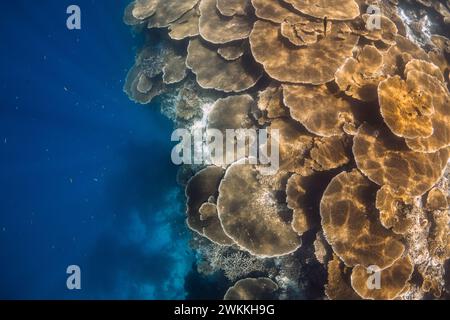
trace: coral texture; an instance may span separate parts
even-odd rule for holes
[[[216,129],[224,134],[227,129],[268,129],[269,134],[279,131],[279,171],[271,175],[263,175],[263,166],[247,163],[244,157],[229,165],[219,163],[185,166],[180,169],[179,179],[186,187],[187,224],[193,231],[193,246],[199,254],[198,270],[205,275],[221,271],[231,283],[224,299],[278,299],[301,298],[330,299],[423,299],[449,297],[448,266],[450,256],[448,166],[450,151],[449,41],[444,34],[418,34],[434,16],[436,25],[448,26],[450,19],[448,1],[405,1],[410,6],[402,7],[401,1],[338,0],[135,0],[125,9],[124,22],[149,37],[127,76],[124,91],[137,103],[148,104],[158,97],[164,112],[174,120],[175,126],[189,129]],[[380,28],[368,28],[372,17],[367,10],[369,4],[381,7]],[[409,20],[405,12],[415,15],[417,22]],[[372,281],[381,287],[367,285]]]

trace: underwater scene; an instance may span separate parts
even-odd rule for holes
[[[40,1],[19,0],[5,4],[0,14],[0,32],[2,40],[0,126],[0,300],[6,300],[281,300],[449,300],[450,292],[450,0],[110,0]]]

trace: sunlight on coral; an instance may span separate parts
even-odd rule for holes
[[[421,299],[450,297],[448,278],[444,267],[450,256],[448,166],[450,150],[449,41],[448,37],[449,8],[440,1],[429,1],[313,0],[144,0],[132,2],[126,10],[123,21],[149,37],[128,75],[124,89],[133,101],[146,104],[156,100],[178,128],[199,129],[275,129],[279,130],[280,170],[272,176],[261,175],[262,166],[236,162],[228,166],[202,165],[180,167],[180,182],[186,187],[187,224],[193,231],[192,247],[198,252],[197,270],[203,275],[222,274],[231,282],[224,299]],[[381,16],[370,16],[368,5],[380,5]],[[379,18],[379,28],[367,29],[367,23],[373,18]],[[378,276],[380,287],[374,289],[368,284]]]

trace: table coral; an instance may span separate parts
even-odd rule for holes
[[[231,164],[183,165],[179,180],[186,185],[187,224],[194,232],[193,245],[204,260],[198,267],[206,274],[221,270],[233,282],[239,279],[225,294],[225,299],[241,299],[309,297],[331,299],[423,299],[449,297],[448,269],[450,253],[448,179],[444,174],[450,157],[449,40],[439,27],[415,37],[425,19],[437,18],[435,26],[445,25],[450,19],[448,4],[438,1],[413,1],[420,21],[410,22],[401,1],[340,0],[135,0],[125,8],[124,22],[148,37],[138,54],[124,84],[124,91],[136,102],[148,104],[159,96],[162,107],[180,129],[266,129],[272,135],[279,130],[280,168],[274,175],[263,175],[263,166],[245,163],[245,157]],[[370,4],[381,8],[380,29],[366,28],[371,16],[366,12]],[[366,285],[373,275],[374,266],[379,273],[381,288],[374,290]],[[319,270],[324,276],[304,274],[309,267]],[[302,292],[314,284],[314,294]]]
[[[268,278],[258,278],[256,279],[250,278],[240,280],[232,287],[228,289],[224,296],[224,300],[270,300],[274,298],[274,294],[278,288],[277,284]]]

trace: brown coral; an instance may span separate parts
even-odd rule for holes
[[[278,130],[279,134],[279,138],[278,142],[279,148],[279,154],[280,170],[291,172],[304,173],[308,169],[305,165],[305,159],[307,158],[309,151],[313,145],[313,137],[290,118],[278,118],[271,121],[270,130]]]
[[[185,57],[173,55],[167,59],[167,61],[163,69],[163,80],[165,84],[172,84],[177,83],[181,81],[186,77],[187,73],[186,62]]]
[[[272,130],[278,130],[279,136],[278,144],[279,148],[279,165],[281,171],[292,172],[304,175],[309,175],[316,171],[325,171],[337,168],[349,162],[350,160],[348,149],[349,140],[344,136],[320,137],[315,137],[306,131],[297,123],[289,118],[277,118],[272,120],[269,129],[269,133]]]
[[[206,225],[203,220],[202,222],[200,209],[205,202],[206,204],[211,197],[216,197],[218,190],[219,184],[224,174],[224,170],[222,168],[214,166],[209,166],[199,172],[189,180],[185,191],[187,199],[187,223],[190,228],[203,236],[203,229]]]
[[[432,118],[435,112],[433,101],[433,97],[428,89],[421,80],[424,80],[425,73],[417,73],[418,79],[408,77],[405,82],[398,76],[388,78],[380,83],[378,89],[378,93],[381,113],[385,122],[393,133],[400,137],[409,138],[425,138],[431,136],[433,132]]]
[[[296,17],[292,18],[288,17],[282,22],[281,27],[281,35],[285,38],[292,44],[299,47],[304,46],[310,45],[316,43],[319,39],[327,36],[331,31],[332,23],[330,22],[325,23],[322,21],[312,21],[302,17]]]
[[[230,280],[241,279],[255,269],[277,280],[278,284],[267,278],[241,280],[228,290],[225,298],[234,299],[285,297],[303,285],[298,268],[321,264],[320,269],[329,273],[325,293],[331,299],[414,299],[444,294],[444,265],[450,256],[448,185],[442,174],[450,156],[449,63],[449,40],[435,34],[423,48],[416,43],[406,37],[406,29],[397,12],[398,1],[345,0],[135,0],[125,9],[124,21],[140,32],[147,23],[149,28],[168,28],[148,32],[162,39],[162,45],[155,46],[147,42],[129,73],[124,88],[132,100],[145,104],[161,94],[161,108],[179,127],[215,129],[223,133],[228,129],[240,129],[240,133],[267,128],[271,138],[266,146],[279,143],[279,170],[268,176],[266,166],[247,164],[249,153],[241,153],[228,168],[223,162],[205,161],[206,167],[191,166],[180,180],[186,187],[188,226],[198,234],[192,241],[195,247],[215,248],[215,262],[234,252],[223,269]],[[358,11],[375,4],[382,8],[381,29],[367,30],[368,15]],[[369,290],[367,269],[374,264],[381,268],[381,289]],[[421,1],[448,19],[448,9],[433,2]],[[244,263],[251,258],[260,268],[234,268],[233,264]],[[209,266],[210,272],[221,269],[217,266]],[[233,153],[240,150],[235,140]],[[303,243],[305,248],[292,255]],[[205,149],[211,146],[207,135]],[[413,267],[417,271],[411,280]]]
[[[258,93],[258,108],[263,112],[267,118],[272,119],[281,117],[285,117],[289,115],[289,111],[286,107],[283,102],[283,91],[281,86],[272,83],[266,88]]]
[[[142,73],[139,76],[138,81],[136,87],[137,91],[143,94],[145,94],[149,92],[152,88],[153,87],[153,83],[149,77]]]
[[[172,23],[181,17],[187,12],[195,7],[199,0],[185,0],[181,1],[177,0],[157,0],[156,10],[152,16],[148,20],[148,28],[159,28],[168,27]]]
[[[243,56],[245,50],[242,43],[236,42],[225,45],[221,46],[220,46],[217,51],[220,56],[226,60],[232,61],[237,59]]]
[[[215,0],[217,1],[216,6],[220,13],[224,16],[233,17],[231,16],[238,15],[242,15],[240,16],[248,15],[251,11],[250,12],[251,5],[251,1],[249,0]]]
[[[384,53],[383,58],[384,65],[383,66],[383,72],[387,75],[403,75],[402,69],[410,60],[415,59],[428,60],[428,56],[426,52],[414,43],[408,39],[400,35],[396,35],[395,40],[396,44],[392,46]]]
[[[247,278],[238,281],[231,287],[227,291],[224,296],[224,300],[273,300],[275,297],[275,293],[278,289],[278,285],[269,278]]]
[[[342,166],[350,162],[350,156],[348,151],[350,142],[346,135],[336,136],[324,138],[315,138],[314,140],[312,149],[310,151],[310,156],[311,162],[307,161],[312,169],[316,171],[326,171],[334,169]]]
[[[450,63],[448,57],[450,53],[450,40],[444,36],[438,35],[431,35],[432,49],[427,53],[431,61],[440,68],[441,72],[446,76],[447,82],[449,82],[449,73]]]
[[[276,23],[282,23],[285,19],[292,18],[296,19],[300,17],[300,15],[287,8],[287,5],[281,0],[251,0],[252,4],[255,9],[255,13],[258,18]]]
[[[311,191],[307,189],[307,177],[302,176],[297,174],[293,174],[289,179],[287,183],[286,192],[287,196],[286,199],[288,207],[293,210],[292,227],[296,232],[300,235],[309,230],[314,226],[314,218],[308,207],[308,204],[306,200],[308,191],[311,192]]]
[[[218,217],[217,208],[214,203],[204,202],[199,209],[200,219],[204,225],[202,230],[202,234],[207,238],[213,242],[220,245],[231,245],[235,243],[230,239],[224,232]]]
[[[370,277],[373,276],[373,272],[368,271],[366,267],[358,265],[353,268],[351,279],[352,286],[359,295],[365,299],[376,299],[391,300],[397,298],[403,291],[408,284],[408,282],[411,277],[413,270],[413,265],[409,257],[405,257],[398,260],[391,266],[378,272],[380,272],[380,288],[369,286],[368,281],[370,284]]]
[[[254,86],[261,76],[261,70],[249,58],[244,56],[234,61],[228,61],[220,57],[215,50],[211,49],[208,45],[198,39],[194,39],[189,42],[187,59],[186,64],[196,76],[197,81],[202,88],[209,89],[214,89],[226,92],[239,92],[244,91]]]
[[[131,2],[126,6],[126,7],[124,11],[123,20],[126,25],[132,26],[136,26],[141,24],[145,22],[145,21],[138,19],[133,15],[133,11],[135,7],[136,3],[135,1]]]
[[[359,129],[357,134],[354,139],[353,152],[357,166],[369,179],[380,185],[388,185],[397,195],[404,195],[417,196],[422,195],[432,187],[442,176],[449,157],[449,150],[443,149],[434,153],[420,153],[412,151],[406,146],[402,140],[396,138],[387,128],[383,127],[376,129],[367,124],[363,124]]]
[[[443,83],[439,81],[437,77],[416,70],[412,70],[407,73],[407,79],[414,83],[416,87],[423,88],[423,90],[432,97],[432,103],[434,108],[434,112],[431,119],[433,130],[432,134],[428,137],[424,137],[410,138],[406,139],[407,146],[414,151],[431,153],[440,150],[443,148],[450,146],[450,93]]]
[[[358,4],[353,0],[285,0],[284,1],[291,4],[294,8],[307,15],[318,18],[322,19],[326,18],[332,20],[351,20],[357,17],[360,13]]]
[[[301,244],[301,240],[290,225],[288,207],[277,198],[277,193],[272,186],[273,176],[261,176],[257,167],[246,164],[242,161],[238,161],[228,168],[219,188],[219,196],[217,202],[219,216],[226,234],[231,238],[241,247],[254,255],[268,257],[279,256],[294,252]]]
[[[395,194],[388,186],[384,186],[377,192],[376,199],[376,207],[380,212],[380,221],[383,226],[393,231],[398,234],[402,234],[406,233],[413,224],[414,220],[410,215],[408,208],[408,204],[410,204],[414,199],[409,199],[405,200],[404,198],[397,196]]]
[[[135,66],[129,70],[124,86],[124,90],[127,94],[131,100],[141,104],[146,104],[151,102],[154,98],[162,93],[164,89],[164,85],[162,80],[149,78],[142,70],[139,66]]]
[[[445,210],[449,208],[448,200],[447,197],[444,192],[440,189],[435,187],[436,188],[431,189],[428,194],[427,197],[426,205],[429,210]]]
[[[167,88],[166,84],[174,83],[182,80],[186,75],[186,68],[184,64],[184,58],[175,54],[174,49],[171,47],[160,49],[149,45],[139,52],[136,58],[135,64],[128,73],[124,87],[124,91],[128,94],[131,99],[139,103],[144,104],[150,103],[155,97],[165,92]]]
[[[309,131],[320,136],[329,137],[343,134],[343,127],[345,124],[350,125],[355,125],[355,120],[351,103],[332,93],[325,85],[319,86],[289,85],[283,85],[284,101],[285,105],[289,108],[291,117],[301,123]]]
[[[393,45],[396,43],[395,38],[398,32],[397,25],[387,17],[383,15],[380,16],[380,28],[375,28],[371,30],[367,29],[367,23],[370,15],[366,14],[362,14],[362,19],[364,26],[363,31],[359,33],[364,37],[369,40],[376,41],[380,41],[388,45]]]
[[[253,98],[247,94],[241,95],[231,96],[217,100],[212,107],[210,112],[208,114],[208,128],[213,129],[221,130],[225,135],[226,129],[250,128],[252,125],[251,119],[249,118],[250,110],[255,103]]]
[[[285,42],[280,34],[280,26],[273,24],[273,23],[260,20],[256,22],[250,35],[250,43],[252,52],[257,62],[261,63],[266,71],[273,79],[284,82],[312,84],[322,84],[330,81],[334,79],[334,74],[338,68],[342,65],[346,58],[351,56],[352,51],[358,40],[358,37],[349,33],[341,33],[342,29],[346,25],[342,23],[335,23],[330,34],[314,43],[303,47],[293,47]]]
[[[434,77],[438,79],[439,81],[443,82],[445,81],[444,76],[441,70],[438,66],[430,62],[422,60],[417,59],[413,59],[406,64],[404,74],[407,75],[411,71],[416,70],[414,71],[419,71]]]
[[[342,66],[336,71],[335,80],[340,89],[353,98],[364,101],[373,101],[377,99],[377,89],[379,82],[384,79],[381,69],[383,62],[383,56],[375,46],[365,45],[356,58],[348,58]]]
[[[208,122],[207,127],[210,130],[220,130],[224,137],[222,142],[223,150],[215,150],[213,157],[212,162],[218,165],[227,164],[239,160],[237,157],[241,157],[248,156],[248,151],[253,141],[239,145],[233,140],[232,142],[234,146],[231,151],[227,146],[226,130],[230,130],[249,129],[253,127],[253,123],[249,116],[251,109],[255,103],[253,99],[250,95],[247,94],[243,95],[231,96],[222,99],[218,99],[213,105],[207,117]],[[242,133],[236,133],[243,135],[247,133],[243,130]],[[214,139],[218,139],[218,137],[214,137]]]
[[[202,38],[211,43],[218,44],[222,44],[237,40],[244,39],[248,37],[252,28],[253,21],[247,16],[235,15],[231,17],[225,17],[221,15],[216,6],[216,0],[201,0],[199,8],[200,10],[199,31]]]
[[[376,218],[374,206],[374,185],[360,173],[356,170],[349,172],[344,172],[334,177],[323,194],[320,206],[320,212],[322,219],[322,227],[326,238],[332,247],[334,252],[342,259],[347,266],[361,265],[365,266],[376,265],[381,268],[385,268],[393,264],[402,254],[404,250],[403,244],[389,231],[382,226]]]
[[[328,276],[327,284],[325,286],[325,293],[328,298],[334,300],[356,300],[360,299],[351,286],[350,281],[351,269],[345,266],[336,254],[333,254],[333,259],[329,261],[327,266]]]
[[[331,253],[330,255],[331,249],[326,240],[324,236],[322,231],[320,231],[316,233],[316,237],[314,243],[313,242],[314,248],[314,254],[316,258],[320,263],[325,265],[330,259]]]
[[[428,242],[431,256],[436,260],[442,263],[446,260],[450,258],[450,228],[449,203],[446,195],[440,188],[433,188],[428,194],[426,203],[427,203],[426,207],[430,212],[432,225],[430,229],[430,234]]]
[[[134,6],[132,10],[132,14],[135,18],[140,20],[144,20],[148,18],[153,15],[156,11],[157,6],[160,2],[157,0],[137,0],[134,2]]]
[[[193,37],[199,35],[199,23],[200,13],[198,7],[194,7],[194,8],[190,10],[178,19],[170,24],[168,28],[169,30],[169,35],[172,39],[177,40],[181,40],[189,37]]]

